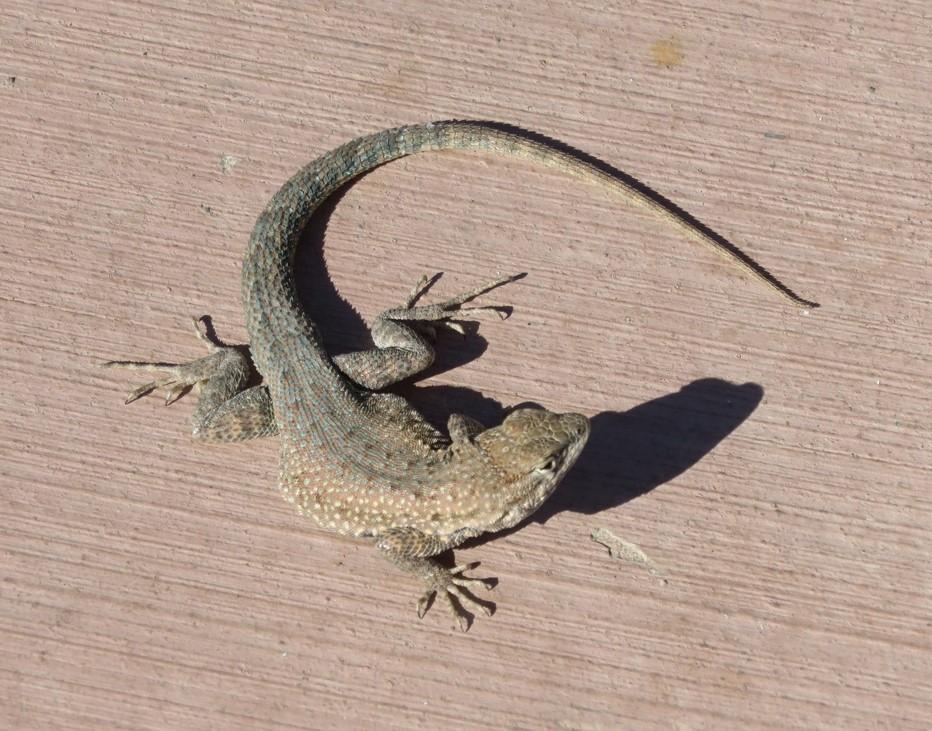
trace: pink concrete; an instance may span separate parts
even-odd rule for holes
[[[0,727],[20,729],[439,728],[690,729],[750,728],[923,729],[932,725],[932,518],[930,182],[932,17],[927,2],[771,2],[753,11],[747,3],[474,3],[211,3],[40,3],[6,0],[0,9],[0,364],[3,374],[0,478]],[[196,449],[185,436],[191,399],[165,410],[156,399],[121,406],[132,379],[96,368],[104,358],[185,358],[201,354],[186,318],[209,312],[222,335],[242,339],[238,266],[254,216],[279,184],[309,158],[359,134],[406,122],[454,117],[513,122],[562,139],[637,176],[746,249],[822,309],[801,314],[652,218],[552,172],[472,154],[426,155],[382,168],[352,187],[318,227],[334,287],[366,318],[397,302],[422,272],[446,270],[439,292],[453,292],[499,271],[527,270],[529,277],[500,295],[517,308],[510,322],[483,324],[484,354],[427,382],[457,387],[424,394],[434,414],[461,407],[487,419],[503,404],[528,400],[594,415],[593,445],[540,521],[461,554],[499,577],[498,612],[462,637],[440,612],[415,620],[416,586],[359,543],[325,534],[297,518],[275,492],[275,443]],[[359,344],[361,321],[321,281],[322,325],[336,344]],[[588,536],[602,527],[641,550],[655,568],[612,558]],[[452,365],[482,350],[473,339],[465,356],[450,339],[444,363]],[[302,263],[314,283],[314,252]]]

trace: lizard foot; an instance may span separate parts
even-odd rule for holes
[[[438,273],[431,276],[422,276],[404,302],[402,307],[382,313],[384,318],[396,320],[414,320],[424,322],[433,322],[463,335],[464,331],[461,325],[451,319],[463,315],[469,319],[492,313],[505,320],[511,312],[512,307],[492,305],[488,306],[464,307],[463,305],[494,289],[524,277],[526,272],[497,278],[485,284],[439,303],[428,305],[417,305],[418,300],[429,290],[442,274]]]
[[[421,278],[400,307],[383,311],[372,324],[371,335],[376,348],[335,355],[332,360],[339,370],[356,384],[370,390],[377,391],[420,373],[434,362],[435,352],[433,345],[438,327],[444,327],[463,335],[466,331],[460,321],[474,320],[480,315],[494,313],[504,320],[510,313],[512,308],[499,306],[465,307],[464,304],[493,289],[526,276],[521,274],[498,278],[479,287],[437,304],[423,305],[416,304],[438,278],[438,274]]]
[[[198,387],[223,371],[231,370],[237,371],[241,370],[235,363],[231,369],[227,361],[244,358],[234,347],[225,346],[200,328],[201,319],[192,318],[198,338],[205,343],[210,352],[208,356],[183,364],[159,362],[125,361],[109,361],[100,365],[110,368],[121,368],[165,373],[163,377],[157,378],[134,389],[128,395],[124,403],[128,404],[157,390],[166,390],[165,402],[167,406],[173,403],[192,387]]]
[[[481,602],[470,595],[464,588],[479,585],[490,591],[498,582],[491,578],[472,578],[463,575],[465,571],[474,569],[479,566],[479,562],[455,566],[451,569],[433,565],[425,577],[427,589],[418,602],[417,610],[419,618],[423,618],[432,605],[434,598],[439,596],[449,609],[460,630],[467,631],[471,623],[471,615],[466,611],[466,607],[474,612],[481,612],[487,616],[492,616],[494,606]]]

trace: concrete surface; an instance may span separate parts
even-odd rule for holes
[[[349,2],[233,3],[6,2],[0,7],[0,293],[3,375],[0,727],[20,729],[547,728],[570,729],[925,729],[932,722],[930,367],[931,10],[928,2],[717,3]],[[563,140],[635,175],[740,245],[822,309],[801,314],[653,218],[560,175],[474,154],[426,155],[384,167],[355,184],[315,223],[300,262],[305,290],[335,348],[365,343],[363,321],[399,299],[422,272],[447,271],[438,292],[452,292],[498,271],[527,270],[530,276],[499,295],[517,308],[510,322],[485,324],[466,344],[446,339],[444,360],[415,396],[436,419],[454,407],[492,421],[505,406],[527,400],[594,416],[593,444],[536,522],[460,553],[500,578],[497,614],[461,636],[438,611],[416,621],[416,586],[360,543],[326,534],[298,519],[277,495],[275,443],[196,449],[186,435],[192,399],[165,410],[156,399],[121,406],[133,378],[96,368],[107,358],[187,358],[201,354],[186,318],[209,312],[222,336],[242,340],[238,267],[253,219],[279,183],[310,158],[356,135],[403,123],[453,117],[511,122]],[[622,541],[618,560],[588,536],[601,527]],[[321,239],[329,273],[318,267]]]

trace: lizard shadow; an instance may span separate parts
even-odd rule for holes
[[[750,416],[762,400],[764,389],[756,383],[734,384],[716,377],[695,380],[677,391],[641,404],[627,411],[604,411],[592,417],[590,438],[577,463],[551,497],[539,510],[512,528],[492,534],[485,534],[465,541],[459,548],[472,548],[520,530],[530,522],[545,523],[556,514],[567,511],[590,515],[619,506],[660,486],[695,465]],[[444,386],[417,387],[406,382],[399,390],[434,426],[442,430],[444,421],[451,412],[467,413],[487,425],[500,424],[509,410],[496,401],[467,388]],[[456,564],[453,549],[436,556],[441,565],[451,568]],[[469,593],[470,599],[494,613],[495,603]],[[496,586],[497,579],[488,577],[489,586]],[[540,406],[526,402],[517,406]]]
[[[532,516],[507,531],[470,540],[463,547],[480,545],[487,541],[519,530],[530,522],[545,523],[556,514],[567,511],[590,515],[621,505],[652,490],[679,475],[697,463],[750,416],[762,400],[764,389],[756,383],[734,384],[718,378],[705,378],[689,383],[678,391],[651,400],[626,411],[604,411],[593,417],[590,438],[577,463],[548,501]]]

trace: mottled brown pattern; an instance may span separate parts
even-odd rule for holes
[[[473,599],[462,587],[488,582],[463,576],[465,565],[446,570],[433,557],[473,536],[517,525],[544,502],[576,460],[589,435],[587,417],[528,408],[514,411],[497,427],[486,429],[466,416],[451,416],[448,437],[436,431],[399,396],[376,392],[426,368],[435,356],[426,329],[434,326],[459,327],[455,321],[502,312],[496,307],[469,307],[466,303],[517,278],[503,277],[438,304],[417,304],[429,281],[422,278],[402,306],[382,312],[372,329],[376,349],[332,358],[324,351],[315,325],[300,308],[294,286],[293,257],[302,228],[319,205],[344,182],[390,160],[424,150],[481,149],[531,159],[595,183],[655,211],[797,305],[810,306],[731,245],[625,178],[584,157],[529,135],[482,123],[446,122],[393,129],[357,139],[318,158],[285,183],[258,217],[243,266],[242,289],[253,362],[265,383],[247,390],[248,360],[241,351],[207,340],[211,355],[186,365],[119,362],[113,365],[165,370],[168,375],[134,390],[129,401],[162,387],[172,401],[191,385],[201,391],[192,431],[201,440],[231,441],[278,433],[281,441],[280,485],[285,498],[324,529],[374,540],[380,551],[402,568],[421,577],[427,588],[417,607],[422,616],[434,595],[440,595],[465,629],[469,624],[462,605],[488,613],[488,606]]]

